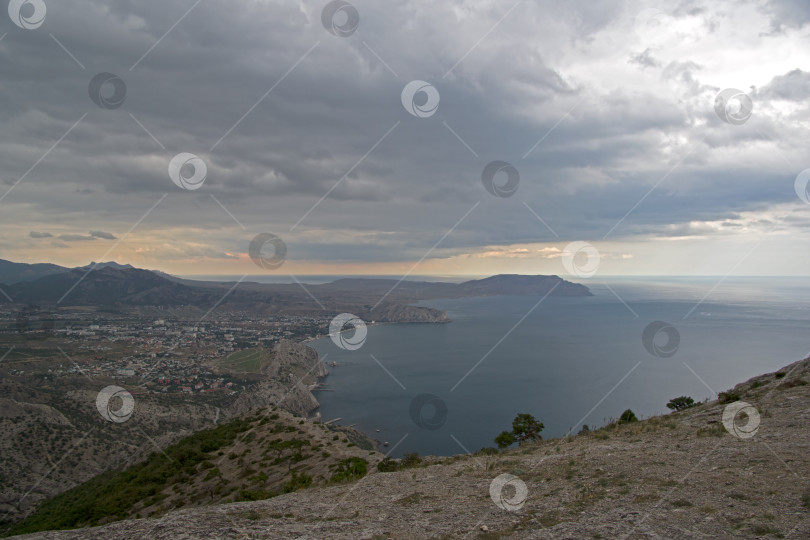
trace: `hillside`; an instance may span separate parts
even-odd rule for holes
[[[394,472],[375,472],[354,483],[315,487],[261,501],[183,509],[169,513],[159,519],[126,520],[91,529],[44,533],[30,538],[72,539],[189,538],[550,538],[806,538],[810,536],[810,429],[810,358],[773,373],[756,377],[721,395],[724,402],[713,401],[676,413],[623,425],[616,424],[568,438],[548,440],[495,454],[488,452],[430,461]],[[743,418],[729,425],[735,436],[724,428],[723,413],[738,398],[750,403],[760,415],[760,423],[749,439],[745,432],[752,427]],[[506,473],[525,483],[525,495],[513,486],[493,490],[493,480]]]
[[[0,440],[0,511],[3,518],[12,519],[30,512],[37,502],[107,471],[141,461],[150,453],[194,432],[272,404],[305,417],[320,406],[308,388],[328,373],[316,352],[306,346],[282,339],[273,348],[259,381],[244,391],[234,394],[222,391],[203,394],[170,394],[146,390],[139,381],[130,383],[114,379],[91,380],[79,374],[59,379],[57,383],[46,380],[35,387],[14,376],[0,377],[0,430],[4,435]],[[99,390],[108,384],[120,384],[131,390],[137,402],[131,421],[118,424],[105,421],[98,413],[96,401]],[[26,368],[32,370],[37,362],[52,367],[62,353],[51,349],[25,349],[21,347],[18,351],[28,351],[36,361],[26,362]],[[84,352],[68,348],[67,352],[79,362]]]
[[[357,474],[380,461],[382,455],[374,451],[372,442],[354,430],[311,422],[272,406],[188,436],[160,452],[153,453],[143,462],[120,471],[110,471],[47,501],[30,517],[12,528],[12,533],[92,525],[130,517],[157,517],[172,509],[237,501],[261,500],[307,487],[345,481],[354,478],[352,473],[341,475],[341,469],[351,464],[360,469]]]
[[[48,263],[36,263],[32,264],[24,263],[18,263],[0,259],[0,283],[7,284],[13,284],[21,282],[33,281],[46,276],[58,274],[67,273],[73,270],[87,270],[91,268],[95,270],[108,267],[119,269],[129,269],[134,268],[130,265],[121,265],[114,262],[102,262],[98,263],[94,262],[80,268],[72,269]]]
[[[298,314],[351,312],[365,319],[383,322],[446,322],[446,315],[440,310],[410,305],[420,300],[500,295],[559,296],[590,296],[590,291],[583,285],[569,282],[557,276],[533,276],[501,275],[459,284],[385,279],[341,279],[327,284],[311,285],[306,290],[298,284],[263,284],[247,281],[239,283],[211,282],[182,279],[158,272],[112,263],[100,263],[90,271],[90,267],[69,269],[48,265],[28,265],[0,260],[0,275],[7,266],[9,281],[0,281],[8,297],[0,295],[0,304],[113,308],[122,309],[143,309],[156,306],[188,308],[198,316],[203,316],[214,304],[260,314]]]
[[[22,263],[17,263],[0,259],[0,283],[7,284],[13,284],[25,281],[32,281],[48,275],[63,273],[69,271],[69,269],[56,265],[45,263],[30,264]]]

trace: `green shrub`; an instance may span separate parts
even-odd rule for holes
[[[730,390],[725,392],[720,392],[718,395],[718,399],[719,403],[724,404],[735,402],[740,400],[741,398],[740,394],[734,390]]]
[[[516,442],[520,443],[525,442],[535,442],[541,440],[540,432],[544,429],[544,424],[538,421],[530,414],[524,413],[520,413],[514,419],[512,423],[512,431],[503,431],[493,440],[499,448],[504,449],[510,446]]]
[[[293,471],[291,478],[289,481],[283,484],[282,489],[284,493],[289,493],[299,489],[309,487],[313,481],[313,477],[304,472]]]
[[[411,453],[406,453],[403,458],[401,465],[403,468],[407,468],[414,467],[418,465],[422,462],[422,458],[420,457],[418,453],[415,452]]]
[[[544,429],[544,425],[529,414],[522,413],[517,415],[513,422],[513,433],[519,442],[531,441],[531,442],[541,440],[540,432]]]
[[[632,410],[628,409],[623,412],[618,421],[618,424],[624,424],[631,423],[639,421],[636,416]]]
[[[361,478],[367,474],[367,460],[357,457],[353,457],[342,460],[337,464],[335,472],[330,479],[330,482],[338,482],[349,481]]]
[[[688,408],[693,407],[695,403],[693,398],[686,396],[679,396],[681,397],[674,398],[669,401],[666,406],[670,409],[676,411],[681,411]]]
[[[386,457],[377,464],[377,468],[379,472],[392,472],[396,471],[400,468],[398,462],[394,460],[389,457]]]
[[[219,469],[215,467],[208,472],[203,481],[207,481],[219,476],[221,476],[221,473]]]
[[[516,437],[512,432],[506,431],[502,431],[494,440],[499,449],[503,449],[507,448],[516,442]]]

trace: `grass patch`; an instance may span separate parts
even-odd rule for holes
[[[237,351],[218,361],[219,367],[235,372],[254,373],[260,373],[263,368],[270,362],[270,354],[261,347]]]

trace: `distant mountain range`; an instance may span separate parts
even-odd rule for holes
[[[86,270],[96,265],[96,269],[107,267],[119,269],[129,269],[134,268],[130,265],[121,265],[114,262],[96,263],[94,262],[84,267],[73,269],[52,264],[46,263],[38,263],[34,264],[18,263],[0,259],[0,282],[9,285],[22,282],[34,281],[45,276],[63,273],[67,273],[73,270]]]
[[[557,276],[500,275],[458,283],[402,281],[391,279],[348,278],[321,285],[308,285],[306,290],[298,284],[263,284],[252,282],[234,283],[188,280],[162,273],[109,262],[71,269],[49,264],[29,264],[0,261],[0,272],[5,278],[0,284],[15,304],[112,307],[192,307],[204,310],[221,305],[251,312],[298,314],[302,313],[351,311],[359,316],[380,321],[419,322],[439,322],[445,315],[440,311],[407,305],[419,300],[504,295],[538,296],[548,294],[556,296],[590,296],[590,291],[583,285],[569,282]],[[8,303],[8,299],[0,295],[0,303]]]

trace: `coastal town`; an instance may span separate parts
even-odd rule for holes
[[[30,312],[22,313],[5,309],[0,314],[0,346],[6,355],[0,369],[10,376],[52,381],[65,377],[83,376],[93,378],[102,377],[128,384],[137,384],[151,392],[184,393],[238,392],[257,381],[268,350],[281,339],[303,342],[328,335],[330,317],[279,316],[257,317],[224,311],[216,316],[197,320],[133,314],[88,312],[75,310],[68,313]]]

